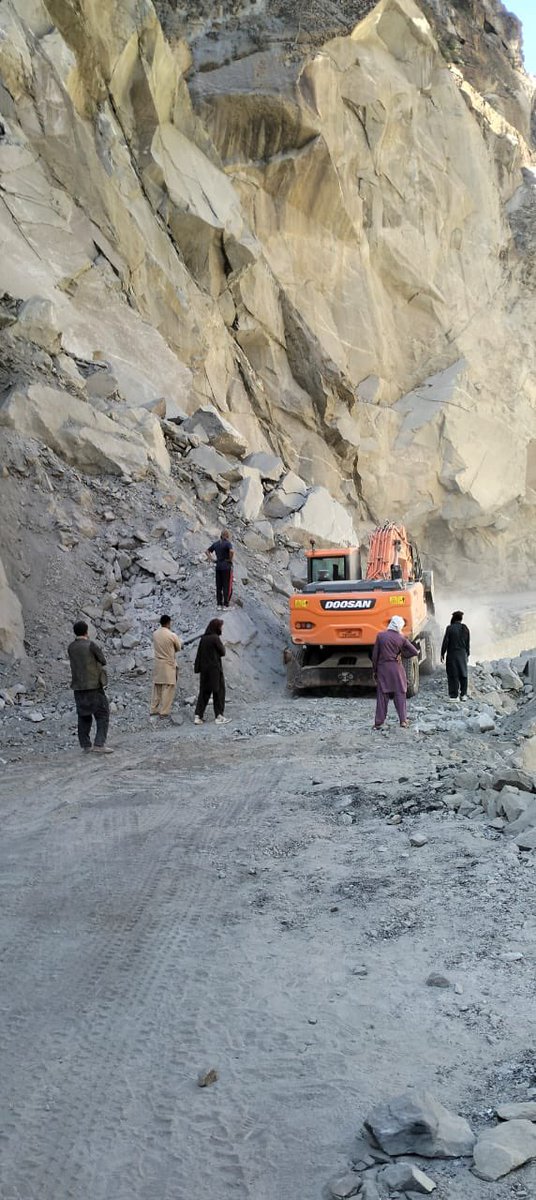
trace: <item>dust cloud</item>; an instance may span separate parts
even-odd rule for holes
[[[451,617],[452,612],[458,609],[464,612],[464,621],[471,631],[471,661],[515,656],[523,651],[536,647],[536,590],[522,593],[486,593],[484,599],[482,593],[469,592],[453,587],[448,596],[442,591],[436,598],[436,616],[442,634]]]

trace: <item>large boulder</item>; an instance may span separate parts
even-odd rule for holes
[[[371,1133],[382,1150],[391,1155],[412,1154],[427,1158],[460,1157],[472,1155],[475,1138],[466,1120],[450,1112],[427,1090],[412,1089],[376,1107],[366,1120],[365,1127]]]
[[[267,552],[274,549],[275,541],[273,527],[269,521],[261,520],[250,526],[245,530],[243,540],[247,548],[255,552]]]
[[[242,481],[235,494],[237,515],[246,521],[250,522],[254,521],[258,518],[263,504],[264,496],[264,492],[259,474],[252,471],[250,475],[246,476]]]
[[[480,1178],[487,1181],[495,1181],[532,1159],[536,1158],[536,1127],[530,1120],[514,1119],[482,1131],[474,1148],[474,1173]]]
[[[293,472],[288,472],[281,481],[278,487],[267,496],[264,506],[265,514],[272,518],[284,518],[302,507],[305,502],[307,491],[307,483]]]
[[[213,480],[223,479],[229,482],[238,482],[241,477],[240,468],[212,447],[207,445],[201,445],[192,450],[187,457],[186,462]]]
[[[151,463],[167,474],[171,468],[158,420],[146,411],[120,410],[115,420],[99,411],[83,399],[37,382],[25,387],[14,387],[0,404],[0,424],[43,442],[63,459],[89,473],[102,473],[122,474],[140,478],[146,474]]]
[[[320,540],[323,545],[344,546],[356,544],[358,540],[351,516],[341,503],[335,500],[323,486],[310,489],[302,506],[285,521],[285,530],[292,533],[293,539],[306,545],[312,537]]]
[[[208,405],[200,408],[182,424],[182,429],[197,436],[203,443],[207,443],[222,454],[243,458],[248,449],[246,439],[212,406]]]
[[[225,612],[222,636],[224,643],[231,647],[246,646],[251,642],[256,635],[257,631],[253,622],[243,609],[233,607]]]
[[[9,586],[4,566],[0,558],[0,653],[17,658],[25,657],[24,640],[24,625],[21,605],[16,595]]]
[[[38,296],[33,296],[24,303],[19,311],[17,321],[13,329],[13,334],[18,337],[26,339],[41,347],[51,354],[57,353],[61,345],[61,336],[57,312],[53,303],[48,299]]]
[[[259,471],[261,479],[274,483],[279,481],[285,470],[283,462],[277,455],[262,451],[251,454],[244,459],[244,466],[246,466]]]
[[[137,558],[140,567],[146,572],[151,575],[164,577],[174,580],[178,577],[179,566],[168,550],[155,546],[150,545],[138,551]]]

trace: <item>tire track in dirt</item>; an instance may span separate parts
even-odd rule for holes
[[[57,1071],[52,1081],[56,1090],[65,1087],[69,1096],[69,1115],[60,1102],[56,1110],[47,1101],[51,1083],[50,1065],[46,1059],[31,1071],[32,1100],[14,1111],[5,1133],[12,1163],[24,1171],[24,1187],[30,1186],[44,1200],[56,1200],[57,1194],[79,1200],[78,1184],[88,1166],[88,1151],[96,1127],[101,1127],[106,1104],[106,1092],[119,1069],[132,1038],[132,1027],[121,1038],[113,1010],[136,971],[137,1039],[143,1041],[150,1056],[151,1042],[159,1042],[170,980],[176,986],[175,972],[170,970],[170,963],[179,963],[184,946],[195,937],[198,927],[205,927],[220,888],[204,879],[204,892],[191,897],[191,882],[185,881],[182,890],[172,889],[171,910],[181,909],[182,929],[171,928],[159,941],[156,956],[145,935],[152,908],[158,903],[165,908],[166,872],[173,871],[174,843],[169,844],[164,855],[160,845],[157,862],[152,863],[142,882],[127,922],[116,937],[94,935],[90,957],[99,960],[82,976],[80,990],[102,995],[100,1006],[84,1015],[82,1031],[75,1029],[68,1040],[60,1036],[56,1047],[62,1058],[62,1071]],[[259,781],[258,770],[253,768],[239,789],[231,776],[225,788],[219,788],[220,815],[212,809],[200,823],[196,810],[179,832],[194,831],[197,857],[218,844],[218,835],[245,817]],[[223,1128],[219,1145],[222,1172],[233,1182],[241,1178],[238,1157],[229,1146],[229,1133]],[[196,1043],[196,1026],[184,1027],[184,1049],[180,1056],[186,1068]],[[110,1129],[124,1125],[125,1113],[117,1099],[109,1116]],[[134,789],[152,779],[145,763],[144,771],[132,771],[128,783]],[[165,821],[160,822],[158,834],[168,833],[176,820],[176,807],[170,803]],[[5,1188],[21,1186],[13,1172],[4,1170]],[[139,1167],[128,1184],[131,1196],[138,1195]],[[104,788],[94,798],[97,804],[110,790],[111,780],[108,774]],[[168,1123],[169,1114],[161,1104],[155,1111]],[[125,947],[125,937],[136,934],[134,945]],[[24,1161],[24,1146],[32,1146],[32,1156]],[[120,765],[112,776],[122,786]],[[84,791],[91,791],[95,781],[87,780]],[[88,1091],[93,1095],[90,1108],[85,1097]],[[64,791],[73,785],[64,779]],[[47,1109],[52,1115],[42,1120]],[[53,1154],[47,1151],[53,1140]]]

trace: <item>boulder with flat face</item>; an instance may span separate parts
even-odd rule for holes
[[[514,1119],[489,1129],[485,1129],[480,1135],[474,1149],[474,1171],[482,1180],[495,1181],[532,1159],[536,1158],[536,1127],[530,1120]]]
[[[170,468],[169,458],[158,419],[145,410],[122,409],[114,420],[78,396],[38,383],[13,388],[0,403],[0,424],[42,442],[68,462],[90,473],[126,474],[139,479],[146,474],[151,463],[168,475]]]
[[[271,482],[278,482],[283,474],[285,469],[282,461],[277,455],[262,451],[251,454],[244,459],[244,466],[246,466],[259,471],[261,479]]]
[[[428,1158],[459,1157],[472,1155],[475,1138],[466,1120],[449,1112],[429,1091],[417,1089],[408,1091],[376,1107],[370,1114],[365,1123],[366,1128],[385,1152],[393,1155],[404,1154],[413,1154]]]
[[[200,408],[182,424],[182,428],[185,432],[195,434],[203,443],[207,443],[222,454],[242,458],[247,452],[247,442],[240,432],[233,427],[213,406],[208,405]]]
[[[286,529],[293,539],[305,545],[313,538],[318,539],[323,545],[346,546],[357,543],[357,537],[350,514],[342,504],[333,498],[325,487],[314,487],[308,492],[304,502],[285,522]]]
[[[268,495],[265,501],[264,510],[267,516],[274,519],[285,518],[303,506],[307,493],[307,483],[293,472],[288,472],[281,480],[277,488]]]

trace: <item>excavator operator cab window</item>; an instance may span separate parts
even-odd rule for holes
[[[308,560],[309,564],[309,577],[308,582],[313,583],[318,583],[340,581],[349,578],[348,569],[348,560],[346,556],[332,556],[334,557],[311,558]]]

